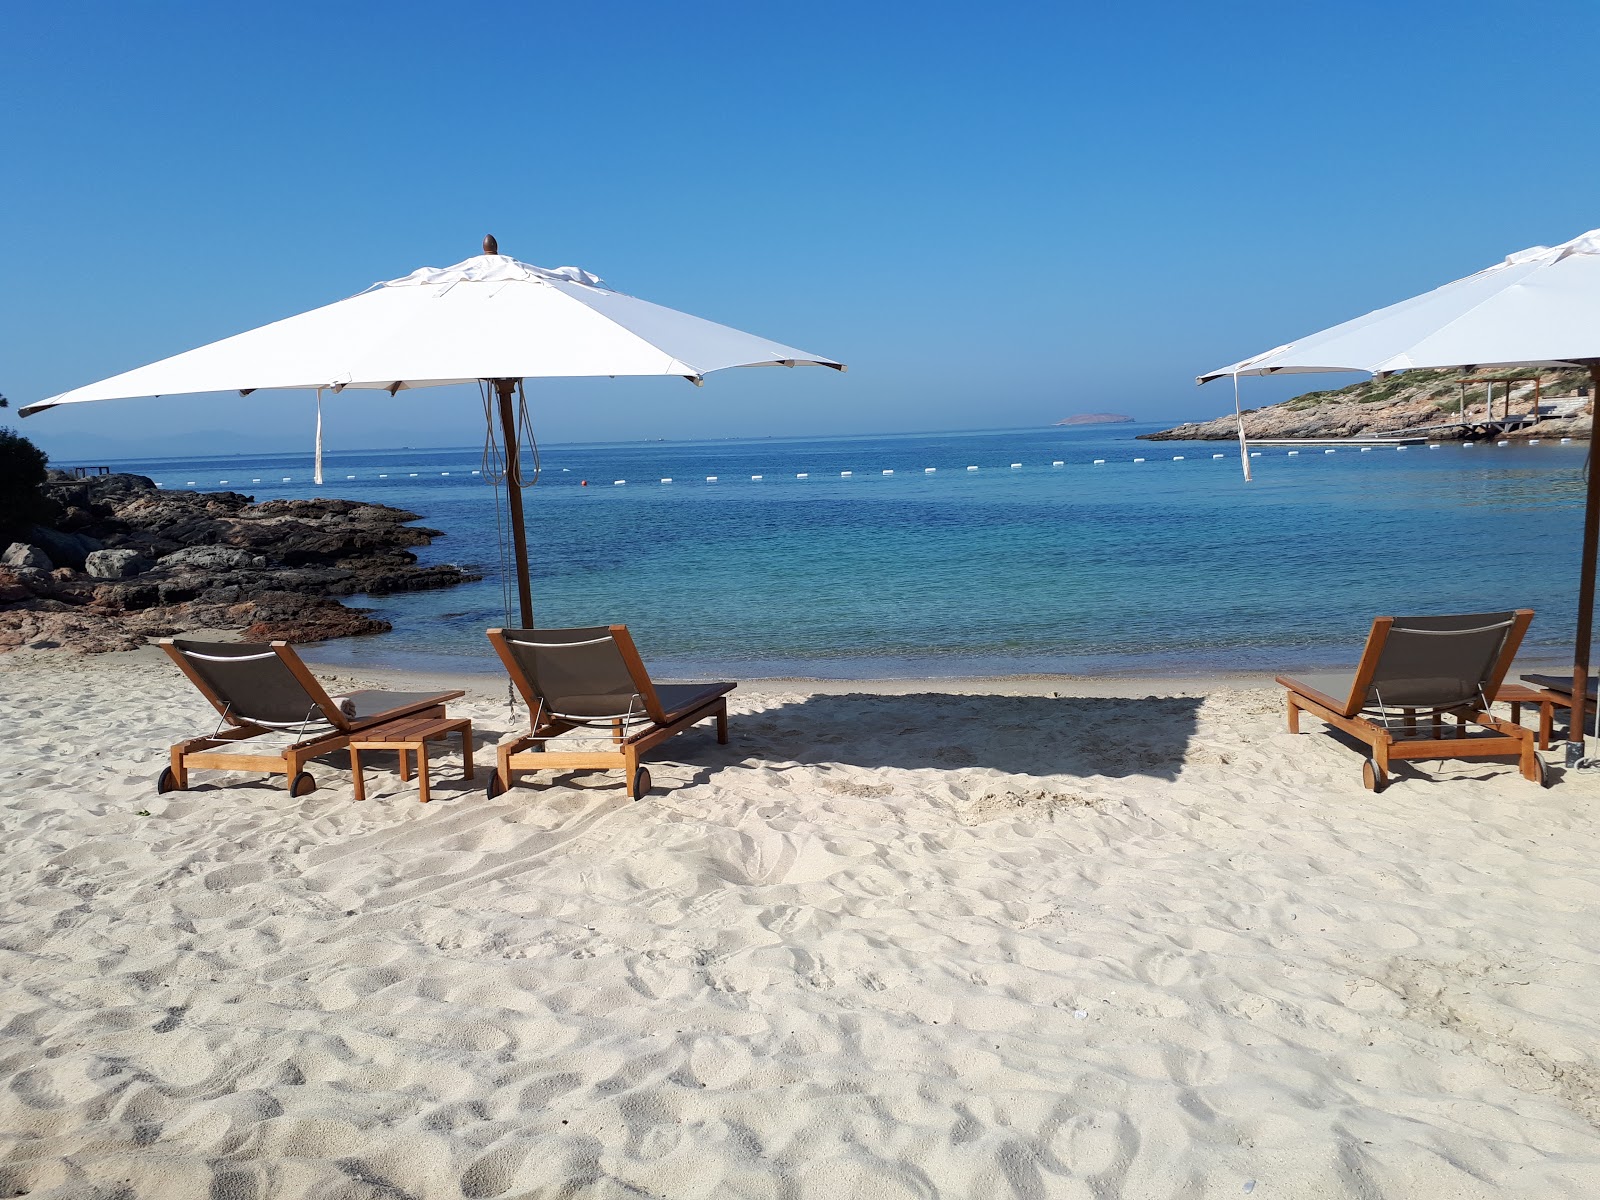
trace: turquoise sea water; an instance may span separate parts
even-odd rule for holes
[[[1350,660],[1375,614],[1533,607],[1537,614],[1523,658],[1558,662],[1571,651],[1585,451],[1556,443],[1298,451],[1263,447],[1245,484],[1235,443],[1136,442],[1145,425],[818,439],[771,439],[543,447],[543,479],[525,494],[538,624],[626,623],[661,674],[862,678],[1040,673],[1197,672],[1323,666]],[[474,567],[487,578],[459,589],[362,600],[395,624],[392,634],[330,643],[312,655],[318,662],[493,670],[484,628],[505,623],[493,488],[483,482],[478,449],[335,452],[325,459],[325,486],[312,487],[310,454],[117,463],[167,486],[239,490],[261,499],[329,494],[407,507],[447,534],[420,556]]]

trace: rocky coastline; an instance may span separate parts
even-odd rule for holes
[[[1537,392],[1530,371],[1501,370],[1482,373],[1464,387],[1458,371],[1407,371],[1382,379],[1371,379],[1334,391],[1309,392],[1275,405],[1243,411],[1245,434],[1250,439],[1338,439],[1382,436],[1424,436],[1437,441],[1466,440],[1490,435],[1510,439],[1588,437],[1587,398],[1576,394],[1587,382],[1587,371],[1562,369],[1541,372]],[[1230,440],[1238,437],[1238,421],[1231,411],[1212,420],[1186,423],[1165,430],[1137,435],[1142,440]],[[1512,415],[1538,413],[1539,421],[1498,430],[1492,423],[1509,411]],[[1494,379],[1491,413],[1485,379]]]
[[[387,506],[337,499],[255,501],[237,492],[167,492],[142,475],[122,474],[77,478],[52,470],[41,490],[59,516],[23,529],[0,553],[0,653],[28,648],[93,653],[136,648],[151,638],[195,630],[239,630],[247,640],[313,641],[387,631],[391,626],[364,609],[344,605],[338,597],[450,587],[477,577],[455,565],[420,566],[411,548],[429,545],[442,532],[413,524],[419,515]]]

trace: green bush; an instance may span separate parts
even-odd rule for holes
[[[22,536],[30,524],[48,522],[55,512],[55,505],[47,498],[42,489],[47,477],[47,455],[26,438],[10,429],[0,429],[0,535],[14,538]]]

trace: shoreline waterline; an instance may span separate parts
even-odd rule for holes
[[[651,668],[663,676],[837,680],[1249,675],[1336,668],[1355,659],[1374,615],[1535,609],[1524,654],[1555,663],[1570,655],[1582,500],[1581,447],[1538,445],[1257,452],[1249,485],[1232,450],[1138,443],[1132,426],[918,435],[547,446],[542,479],[525,497],[536,624],[549,627],[627,623]],[[418,554],[423,565],[454,563],[484,579],[437,591],[346,598],[392,624],[392,633],[328,644],[313,654],[337,669],[495,670],[483,630],[519,622],[509,614],[493,498],[471,450],[330,451],[325,487],[305,479],[306,456],[265,456],[209,475],[265,498],[333,495],[403,507],[445,534]],[[173,459],[165,478],[206,482],[208,476]]]

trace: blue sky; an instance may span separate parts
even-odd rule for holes
[[[0,291],[0,390],[18,405],[357,292],[374,281],[469,257],[492,231],[505,252],[541,265],[580,264],[622,290],[847,361],[851,372],[723,372],[698,390],[673,380],[548,382],[531,393],[545,440],[837,433],[1039,425],[1079,411],[1117,411],[1156,421],[1216,415],[1232,403],[1223,383],[1196,390],[1194,374],[1473,271],[1527,245],[1560,241],[1600,224],[1600,174],[1590,154],[1599,95],[1583,50],[1600,30],[1593,3],[1067,4],[730,3],[129,5],[68,3],[0,6],[0,236],[9,286]],[[114,402],[40,414],[19,428],[59,455],[302,447],[309,443],[309,399],[263,396]],[[472,443],[479,436],[476,394],[419,391],[396,398],[348,395],[328,407],[329,446]],[[1291,380],[1251,385],[1254,404],[1293,394]]]

